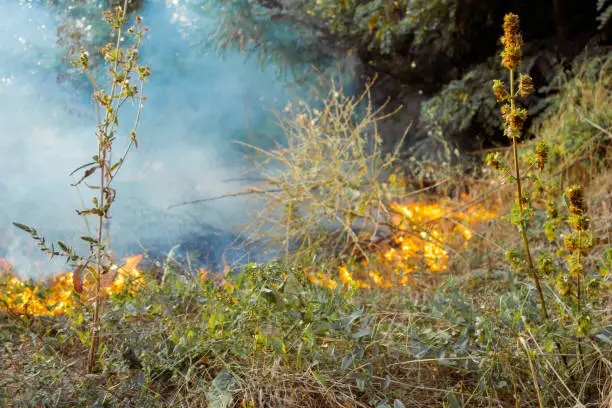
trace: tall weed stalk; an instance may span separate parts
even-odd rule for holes
[[[124,28],[128,21],[126,13],[128,0],[124,0],[124,6],[103,12],[103,19],[110,27],[115,40],[101,48],[100,52],[108,64],[107,72],[110,84],[100,85],[91,70],[89,53],[83,49],[70,51],[72,55],[79,54],[73,65],[81,70],[90,80],[94,89],[93,97],[98,115],[98,122],[96,127],[97,153],[90,162],[79,167],[72,174],[81,172],[81,176],[73,186],[77,186],[92,178],[97,172],[98,182],[86,185],[98,193],[92,197],[93,207],[77,210],[78,215],[85,217],[92,216],[97,218],[95,235],[80,237],[89,247],[88,254],[81,255],[63,241],[57,241],[56,245],[47,245],[45,239],[34,228],[14,222],[15,226],[30,234],[42,251],[53,257],[58,256],[66,258],[67,263],[74,267],[73,280],[75,292],[82,294],[85,281],[88,285],[89,298],[93,300],[93,313],[90,331],[87,370],[90,373],[95,371],[97,351],[100,343],[100,314],[103,291],[102,277],[110,271],[113,263],[110,247],[110,237],[109,224],[111,207],[116,198],[116,191],[112,185],[128,154],[132,149],[137,147],[136,131],[139,124],[141,109],[145,99],[142,92],[144,84],[150,74],[150,68],[139,64],[138,51],[147,28],[142,26],[140,17],[135,18],[134,25],[126,30]],[[119,112],[128,100],[136,104],[136,112],[133,126],[129,134],[128,146],[117,160],[113,160],[113,149],[119,133]],[[128,38],[132,39],[131,44],[125,47],[121,45]]]
[[[501,54],[502,64],[509,72],[509,90],[501,80],[494,80],[493,89],[497,100],[504,103],[501,109],[504,125],[504,133],[512,140],[513,158],[512,170],[507,168],[500,162],[499,154],[492,154],[487,157],[489,164],[497,170],[506,172],[510,179],[516,183],[517,195],[512,213],[512,221],[520,231],[526,260],[529,271],[533,278],[535,283],[544,317],[548,319],[548,312],[540,281],[531,254],[527,232],[530,216],[529,200],[528,196],[523,190],[518,149],[518,139],[523,135],[523,129],[528,113],[526,109],[518,107],[517,101],[518,97],[527,98],[534,90],[532,78],[526,74],[520,74],[517,85],[516,76],[516,71],[521,62],[523,41],[519,25],[519,16],[510,13],[505,16],[503,26],[504,34],[501,40],[504,48]]]

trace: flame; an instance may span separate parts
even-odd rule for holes
[[[336,281],[329,276],[319,271],[311,272],[307,269],[305,269],[304,274],[309,281],[316,285],[325,286],[330,288],[335,289],[338,285],[337,281]]]
[[[208,273],[206,269],[204,268],[200,268],[199,270],[199,274],[198,274],[200,282],[203,283],[205,282],[208,276]]]
[[[449,249],[465,247],[474,236],[477,224],[497,217],[496,211],[487,210],[482,204],[471,203],[469,196],[462,196],[462,202],[442,201],[434,203],[416,203],[394,204],[392,207],[396,214],[393,220],[396,230],[389,243],[377,253],[372,254],[357,265],[343,265],[333,274],[307,269],[303,273],[312,283],[334,289],[342,284],[356,289],[385,288],[409,285],[415,282],[413,274],[418,271],[437,273],[448,269],[450,258]],[[13,274],[12,266],[7,260],[0,258],[0,308],[15,314],[36,315],[60,315],[73,308],[80,294],[75,293],[72,272],[60,274],[49,281],[38,284],[31,281],[22,281]],[[112,265],[109,273],[103,276],[102,284],[105,295],[110,295],[124,290],[129,282],[136,285],[129,285],[128,290],[134,292],[142,278],[142,274],[138,267],[142,259],[142,254],[125,258],[122,266]],[[213,277],[203,267],[198,273],[201,283]],[[222,280],[227,291],[233,291],[232,283]],[[92,292],[80,295],[86,299]],[[92,287],[90,280],[84,287]]]
[[[338,280],[348,286],[360,289],[375,287],[385,288],[408,285],[415,281],[410,276],[418,271],[435,273],[447,270],[451,256],[450,251],[461,247],[465,248],[474,236],[476,225],[497,217],[496,209],[489,210],[479,203],[473,203],[468,195],[463,195],[459,203],[448,200],[431,203],[393,203],[392,208],[396,214],[393,220],[396,230],[390,245],[355,266],[339,266],[337,273]],[[332,288],[336,288],[338,281],[319,272],[310,272],[306,275],[311,282]]]
[[[0,258],[0,285],[3,289],[0,293],[0,309],[7,309],[10,313],[28,315],[57,315],[62,314],[74,307],[76,303],[73,279],[73,272],[63,273],[46,282],[36,283],[29,281],[22,281],[13,274],[12,266],[7,260]],[[113,265],[110,269],[110,273],[102,277],[102,284],[105,295],[110,295],[124,290],[128,281],[137,283],[142,273],[137,267],[142,258],[142,254],[123,259],[125,263],[121,266]],[[134,291],[133,286],[129,290]]]

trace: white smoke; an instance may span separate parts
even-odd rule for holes
[[[111,224],[117,252],[137,242],[163,241],[170,243],[179,236],[201,227],[190,219],[224,230],[244,221],[244,208],[239,201],[227,201],[179,210],[167,210],[168,205],[200,197],[215,196],[237,190],[241,185],[223,180],[239,177],[242,165],[234,163],[232,140],[247,134],[246,105],[250,124],[262,122],[267,108],[284,105],[289,95],[283,84],[278,81],[272,68],[263,71],[240,55],[231,53],[222,59],[211,53],[204,54],[181,34],[174,9],[159,1],[149,1],[142,13],[150,31],[141,52],[142,62],[150,65],[153,73],[143,93],[147,96],[139,129],[139,148],[130,155],[117,181],[118,197]],[[34,259],[47,259],[36,252],[30,238],[10,224],[14,221],[33,226],[51,240],[61,238],[72,244],[77,243],[79,235],[88,235],[82,218],[75,214],[74,209],[90,206],[91,191],[84,187],[77,190],[69,185],[75,180],[69,175],[72,170],[89,161],[96,151],[95,118],[92,103],[82,91],[56,83],[59,48],[55,45],[58,22],[54,10],[35,2],[0,0],[0,15],[4,17],[0,30],[0,257],[6,257],[21,276],[34,276],[35,272],[56,273],[62,264],[34,266]],[[131,112],[125,112],[126,128],[132,124]]]

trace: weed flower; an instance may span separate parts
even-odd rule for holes
[[[570,206],[569,210],[572,215],[582,215],[586,213],[587,209],[587,205],[584,200],[584,193],[582,187],[578,185],[571,185],[566,191],[568,197],[570,202]]]
[[[590,224],[590,220],[587,216],[583,215],[572,215],[568,220],[575,230],[580,231],[585,231],[589,229]]]
[[[509,96],[508,91],[506,90],[504,82],[500,80],[494,80],[493,85],[493,90],[495,95],[498,102],[502,102],[506,100]]]
[[[539,170],[541,171],[545,168],[544,167],[548,160],[548,146],[545,141],[540,141],[537,146],[535,152],[537,160],[536,159],[536,164]]]
[[[527,117],[527,110],[522,108],[514,108],[506,117],[506,121],[508,125],[508,136],[514,138],[520,137],[521,131],[524,123]]]
[[[572,234],[565,236],[564,239],[564,244],[567,249],[572,252],[577,250],[578,248],[578,244],[576,236]]]
[[[534,87],[532,78],[527,74],[520,74],[519,80],[518,93],[521,97],[525,98],[529,96],[534,90]]]
[[[554,200],[550,199],[546,201],[546,212],[548,216],[552,219],[557,219],[559,215],[557,206]]]
[[[517,68],[521,61],[523,40],[519,28],[519,18],[517,14],[510,13],[505,16],[503,26],[504,34],[501,39],[504,49],[501,54],[502,58],[502,65],[511,71]]]
[[[534,90],[532,78],[527,75],[520,75],[518,83],[515,79],[515,70],[521,63],[523,41],[519,25],[519,17],[515,14],[509,13],[504,16],[503,28],[504,34],[501,38],[503,49],[501,53],[501,63],[509,72],[509,89],[505,89],[503,82],[499,80],[493,82],[493,91],[497,100],[506,102],[501,106],[501,114],[504,125],[504,132],[512,141],[514,170],[511,176],[516,183],[517,189],[517,197],[515,205],[512,211],[512,221],[518,228],[522,237],[524,249],[525,263],[534,279],[544,317],[549,318],[544,297],[536,270],[530,251],[527,232],[529,218],[533,216],[533,211],[530,207],[529,199],[522,186],[518,156],[518,140],[521,136],[524,124],[528,115],[527,110],[516,106],[516,97],[521,96],[527,96]],[[507,252],[506,256],[512,269],[518,270],[522,267],[523,262],[516,250]],[[536,160],[537,164],[542,168],[545,163],[547,157],[543,150]],[[486,160],[492,165],[500,166],[495,161],[496,157],[492,156]]]

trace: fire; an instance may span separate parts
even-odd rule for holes
[[[417,271],[436,272],[447,270],[450,262],[451,251],[462,247],[466,247],[475,234],[475,229],[478,224],[496,218],[496,212],[486,209],[484,205],[471,203],[469,196],[464,195],[460,203],[447,200],[434,203],[418,203],[394,204],[392,208],[396,212],[393,221],[397,232],[389,238],[389,242],[379,253],[371,254],[369,258],[354,266],[339,266],[337,273],[337,280],[320,272],[306,271],[307,279],[316,284],[335,288],[339,281],[350,287],[361,289],[376,287],[384,288],[407,285],[413,281],[412,275]]]
[[[371,254],[356,265],[344,265],[339,267],[335,275],[315,270],[305,270],[305,274],[312,283],[334,289],[342,284],[358,289],[383,288],[407,285],[414,282],[414,273],[420,271],[433,273],[448,270],[452,250],[467,246],[469,241],[474,237],[477,224],[495,218],[497,212],[486,209],[482,204],[472,204],[466,195],[463,202],[442,201],[434,203],[393,204],[395,233],[387,238],[385,244],[379,247],[379,251]],[[86,298],[91,295],[91,282],[86,282],[85,288],[89,288],[90,293],[76,293],[73,272],[60,274],[49,281],[39,284],[29,281],[22,281],[13,274],[12,267],[5,259],[0,258],[0,308],[15,314],[36,315],[59,315],[75,307],[79,296]],[[102,283],[105,296],[124,290],[128,282],[137,283],[143,278],[138,266],[142,259],[142,254],[126,258],[122,266],[113,265],[108,274],[103,276]],[[210,278],[208,272],[202,268],[198,275],[201,283]],[[135,286],[130,286],[130,290],[134,290]]]
[[[22,281],[13,274],[11,265],[4,259],[0,259],[0,283],[2,290],[0,294],[0,309],[6,309],[11,313],[29,315],[57,315],[62,314],[74,307],[76,303],[74,287],[73,272],[69,272],[58,275],[49,281],[38,284],[31,281]],[[106,296],[124,290],[128,281],[137,281],[141,276],[141,272],[137,267],[142,258],[142,254],[123,259],[125,263],[121,266],[113,265],[107,275],[103,276],[102,283]]]

